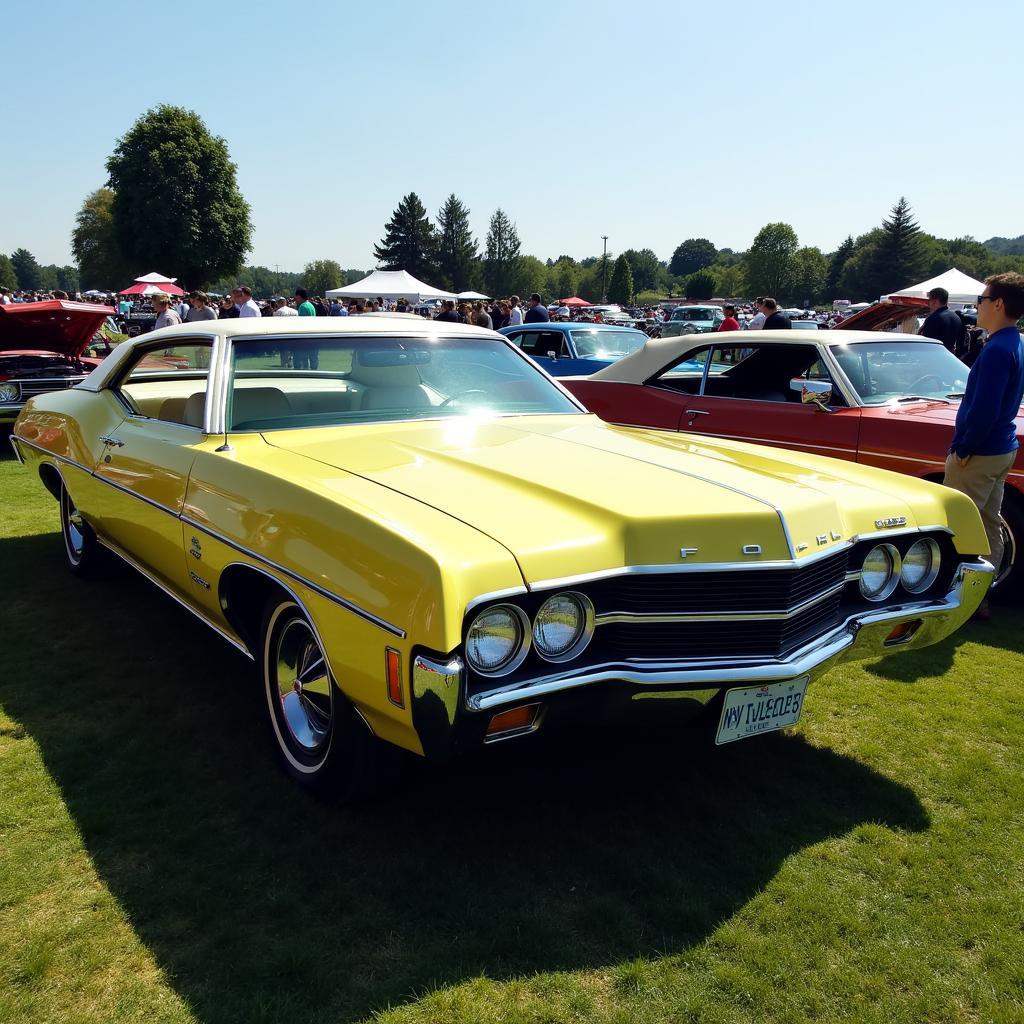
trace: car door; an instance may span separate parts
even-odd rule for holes
[[[175,339],[174,345],[163,344],[141,350],[112,388],[127,410],[125,419],[113,430],[98,440],[101,446],[94,474],[105,485],[101,532],[126,555],[168,588],[180,593],[187,590],[188,571],[180,521],[189,475],[196,453],[211,444],[203,430],[206,391],[212,348],[212,339]]]
[[[856,461],[860,423],[860,408],[849,407],[829,374],[816,345],[793,343],[753,343],[747,338],[739,339],[731,334],[729,343],[719,342],[709,349],[710,362],[701,383],[700,394],[686,404],[679,426],[679,430],[806,451]],[[832,394],[828,406],[803,400],[804,384],[832,385]]]
[[[559,364],[570,354],[566,339],[562,331],[546,329],[538,325],[525,329],[516,335],[510,335],[510,339],[549,373],[557,375],[563,372]]]

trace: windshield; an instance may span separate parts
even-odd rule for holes
[[[832,345],[831,351],[865,405],[882,405],[894,400],[911,397],[944,400],[960,397],[965,389],[969,368],[940,344],[912,340],[889,341],[880,338],[879,342]]]
[[[228,420],[232,430],[262,430],[454,416],[485,411],[497,414],[561,414],[581,412],[548,377],[506,344],[485,339],[445,339],[341,337],[319,338],[295,335],[289,338],[240,340],[233,344]]]
[[[677,321],[701,322],[714,320],[714,311],[708,308],[692,307],[683,307],[675,310],[672,315],[672,320]]]
[[[571,334],[575,345],[578,357],[583,358],[614,359],[640,349],[648,338],[642,332],[627,330],[606,331],[586,330],[573,330]]]

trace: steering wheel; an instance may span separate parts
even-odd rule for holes
[[[912,393],[922,390],[925,383],[930,381],[935,382],[940,390],[946,388],[940,377],[936,374],[924,374],[908,386],[908,390]]]
[[[459,401],[462,397],[470,395],[487,395],[486,391],[474,388],[465,390],[448,397],[441,402],[439,408],[445,407],[455,402]]]

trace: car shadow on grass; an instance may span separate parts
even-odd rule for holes
[[[9,577],[26,583],[8,594],[7,619],[18,642],[7,650],[0,699],[7,714],[36,741],[99,874],[172,984],[204,1024],[253,1020],[350,1021],[472,977],[602,967],[635,957],[679,952],[701,941],[766,886],[789,855],[870,821],[913,832],[927,828],[929,819],[912,790],[855,761],[792,736],[776,736],[711,750],[698,733],[664,727],[639,734],[588,733],[557,744],[511,743],[455,764],[437,767],[417,762],[387,801],[345,808],[327,806],[302,793],[277,769],[250,664],[148,584],[125,569],[92,584],[68,577],[60,561],[57,535],[0,541],[0,557]]]

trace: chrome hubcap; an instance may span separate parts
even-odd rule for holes
[[[281,632],[277,645],[276,664],[276,680],[282,720],[292,742],[306,754],[317,755],[329,740],[333,711],[332,685],[322,651],[308,623],[298,618],[288,623]]]
[[[996,575],[992,586],[996,586],[1003,582],[1013,569],[1016,559],[1016,539],[1014,533],[1009,527],[1004,517],[1000,515],[1000,523],[1004,544],[1003,556],[1000,564],[996,569]]]

